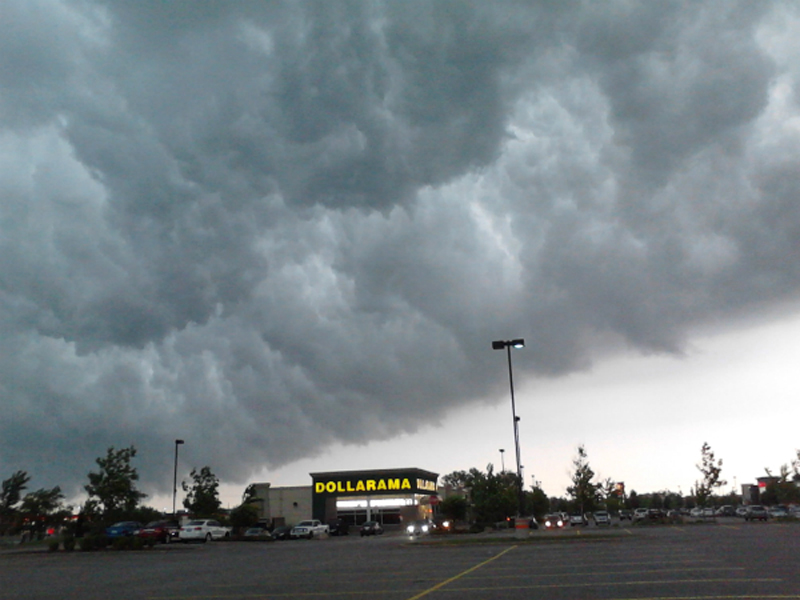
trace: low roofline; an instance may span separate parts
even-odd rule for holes
[[[351,477],[355,475],[370,476],[390,476],[393,474],[414,474],[419,475],[431,480],[438,480],[439,474],[429,471],[413,467],[407,468],[381,469],[359,470],[336,471],[308,473],[313,479],[339,477]]]

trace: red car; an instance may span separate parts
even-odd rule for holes
[[[149,523],[139,531],[137,535],[142,538],[149,539],[155,539],[155,541],[162,543],[169,543],[174,541],[178,541],[180,526],[177,521],[163,520],[161,521],[154,521]]]

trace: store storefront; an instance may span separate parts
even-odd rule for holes
[[[339,517],[354,525],[359,525],[368,520],[376,520],[385,525],[398,524],[405,520],[431,517],[431,496],[436,497],[438,474],[419,469],[401,469],[312,473],[312,503],[313,517],[328,523]]]

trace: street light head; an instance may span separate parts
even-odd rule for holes
[[[514,340],[506,341],[500,340],[492,342],[492,348],[495,350],[501,350],[507,347],[520,348],[525,348],[525,342],[523,338],[519,338]]]
[[[180,439],[176,439],[175,442],[176,445],[184,444],[184,440]]]

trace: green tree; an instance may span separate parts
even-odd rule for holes
[[[132,459],[136,456],[136,449],[132,446],[116,450],[113,446],[108,448],[106,458],[100,457],[95,460],[99,467],[99,472],[92,472],[88,473],[89,483],[83,487],[89,495],[89,500],[94,502],[98,510],[102,510],[104,517],[108,520],[116,520],[134,511],[147,495],[136,489],[135,483],[139,478],[137,471],[131,464]]]
[[[704,506],[717,488],[724,486],[727,482],[721,478],[721,472],[723,463],[722,459],[716,459],[714,454],[709,444],[706,441],[701,448],[701,463],[696,466],[703,476],[701,480],[695,483],[694,493],[696,500],[698,506]]]
[[[0,534],[5,534],[9,528],[11,528],[17,515],[17,505],[21,499],[22,493],[27,487],[30,478],[26,471],[17,471],[9,478],[3,481],[0,491]]]
[[[607,511],[615,512],[619,511],[624,505],[623,491],[619,484],[611,478],[605,478],[598,487],[598,491]]]
[[[516,514],[518,507],[518,489],[519,481],[516,474],[507,472],[498,474],[494,473],[493,465],[489,464],[485,473],[475,468],[467,472],[463,471],[456,471],[443,477],[443,483],[448,486],[465,491],[470,505],[472,521],[483,525],[504,521],[512,515]]]
[[[255,484],[249,484],[245,489],[242,496],[242,505],[259,502],[263,500],[257,496]]]
[[[561,513],[568,512],[570,508],[570,502],[564,497],[554,497],[549,497],[549,507],[548,512],[557,512]]]
[[[542,488],[536,485],[531,488],[531,491],[525,491],[525,515],[532,515],[538,519],[542,518],[549,512],[550,506],[550,501]]]
[[[473,477],[472,472],[462,471],[455,471],[446,475],[442,476],[442,482],[443,486],[451,488],[455,490],[465,490],[470,486]]]
[[[41,529],[55,518],[62,517],[66,517],[69,511],[63,505],[64,496],[61,491],[59,485],[51,489],[40,489],[36,491],[28,493],[23,499],[19,509],[20,515],[30,523],[32,523],[34,531],[41,531]]]
[[[209,517],[218,512],[221,505],[218,492],[219,482],[218,478],[213,474],[208,466],[205,466],[198,472],[193,468],[190,474],[193,483],[189,485],[184,481],[182,484],[182,488],[187,495],[183,502],[185,508],[196,516],[205,516]]]
[[[230,523],[236,531],[248,528],[258,522],[259,516],[258,507],[253,503],[244,503],[230,511]]]
[[[761,494],[761,501],[764,505],[787,504],[797,503],[800,499],[800,490],[791,476],[789,466],[783,464],[780,474],[775,481],[768,483],[765,490]],[[769,477],[774,477],[769,469],[764,469]]]
[[[599,486],[593,482],[595,474],[588,461],[588,456],[583,445],[579,445],[577,451],[577,455],[573,462],[574,471],[571,476],[572,485],[567,487],[567,493],[572,499],[574,508],[582,513],[595,510],[597,504],[599,499]]]
[[[466,520],[469,506],[467,499],[463,496],[457,494],[453,494],[442,500],[439,506],[439,512],[445,517],[453,520],[464,521]]]

